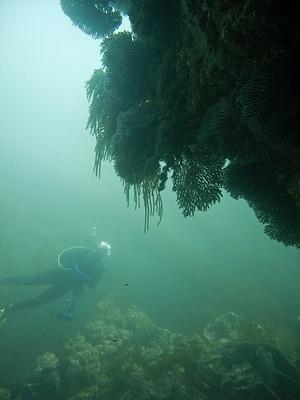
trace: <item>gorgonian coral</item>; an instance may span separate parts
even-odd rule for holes
[[[159,161],[152,156],[155,154],[155,138],[153,134],[156,126],[156,109],[148,103],[144,103],[130,109],[118,115],[117,122],[117,128],[112,140],[112,157],[115,163],[115,167],[116,171],[120,177],[130,184],[138,184],[149,178],[155,176],[160,168]]]
[[[205,210],[212,204],[219,200],[224,186],[233,196],[245,198],[263,223],[269,236],[289,245],[299,245],[299,237],[296,223],[299,217],[299,197],[300,140],[299,136],[300,94],[297,54],[300,43],[299,28],[296,17],[299,6],[271,0],[264,1],[252,0],[238,6],[229,1],[197,2],[186,0],[124,0],[133,32],[113,33],[119,22],[120,15],[116,10],[119,0],[72,1],[61,0],[62,8],[78,27],[94,37],[106,36],[102,43],[102,68],[95,71],[87,86],[90,109],[88,125],[96,139],[95,171],[98,176],[102,159],[113,160],[117,174],[123,179],[127,198],[132,187],[135,205],[144,202],[147,216],[154,212],[162,213],[161,199],[159,193],[166,185],[168,179],[172,180],[178,203],[185,216],[194,214],[195,210]],[[223,176],[223,166],[226,161],[227,167]]]
[[[72,20],[73,24],[81,29],[85,33],[96,39],[106,36],[118,28],[122,21],[121,13],[113,8],[112,2],[108,0],[61,0],[60,3],[65,14]]]
[[[254,211],[259,221],[266,225],[264,230],[271,238],[282,242],[286,245],[300,247],[300,217],[299,210],[293,198],[287,191],[285,186],[287,179],[283,171],[278,171],[278,164],[271,165],[267,163],[262,163],[246,165],[241,165],[237,163],[232,163],[224,170],[225,180],[225,187],[234,198],[244,198]]]
[[[185,152],[175,163],[172,177],[173,179],[173,188],[177,195],[177,201],[180,208],[182,208],[184,216],[193,216],[196,210],[206,211],[210,205],[220,200],[221,196],[222,172],[222,168],[224,164],[223,160],[210,153],[206,153],[200,145],[194,145]]]
[[[300,156],[300,137],[299,133],[300,117],[300,80],[298,72],[298,63],[295,59],[286,58],[282,59],[275,59],[269,62],[256,67],[248,80],[241,88],[240,95],[243,119],[257,140],[265,144],[276,151],[288,156]]]
[[[145,45],[133,39],[132,34],[128,32],[121,32],[103,40],[101,53],[104,68],[96,70],[86,85],[88,98],[90,102],[89,117],[87,126],[96,138],[96,153],[95,168],[97,175],[100,171],[101,160],[106,159],[111,159],[111,140],[117,129],[117,119],[119,114],[128,110],[140,102],[147,100],[147,93],[148,67],[150,55]],[[135,67],[139,68],[136,74]]]

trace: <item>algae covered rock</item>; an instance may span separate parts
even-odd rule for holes
[[[260,342],[270,340],[270,338],[267,334],[265,330],[260,324],[250,321],[243,317],[233,312],[228,312],[216,318],[216,319],[211,322],[204,328],[203,333],[205,337],[208,341],[217,345],[221,345],[231,343],[247,341],[247,340]]]
[[[87,324],[86,335],[87,339],[92,343],[96,344],[107,345],[112,344],[117,347],[133,342],[136,344],[151,341],[162,333],[163,330],[155,325],[153,321],[135,305],[126,306],[119,302],[119,300],[112,297],[110,297],[98,303],[98,313],[96,319]]]
[[[221,390],[224,399],[233,400],[253,399],[257,400],[262,399],[266,400],[281,399],[296,399],[300,397],[300,371],[283,353],[278,347],[275,339],[271,337],[261,325],[248,320],[233,312],[229,312],[222,315],[207,325],[203,332],[205,337],[214,348],[217,349],[222,356],[225,374],[222,379]]]
[[[99,303],[99,312],[95,320],[87,324],[85,336],[79,335],[66,340],[61,364],[64,384],[64,392],[73,399],[92,398],[96,386],[103,399],[116,400],[120,398],[141,399],[167,399],[171,397],[175,399],[195,399],[204,398],[215,382],[216,376],[212,366],[203,365],[209,357],[204,343],[198,334],[189,337],[157,327],[150,318],[135,306],[123,304],[114,298],[109,298]]]
[[[3,388],[0,388],[0,400],[11,400],[10,393],[9,391]]]
[[[126,304],[112,296],[99,302],[99,311],[94,320],[89,322],[84,332],[65,339],[60,354],[45,353],[37,358],[37,365],[19,397],[15,400],[96,400],[245,400],[295,400],[300,398],[300,371],[280,349],[263,327],[232,312],[222,315],[210,322],[202,332],[188,335],[160,328],[144,313],[136,306]]]
[[[103,363],[101,355],[96,346],[94,346],[86,340],[84,336],[79,334],[73,337],[67,338],[63,346],[63,350],[61,358],[61,374],[64,384],[63,388],[64,392],[73,394],[94,384],[94,383],[101,374]]]
[[[84,391],[77,394],[73,397],[68,400],[94,400],[99,398],[99,388],[96,386],[91,386]]]
[[[37,357],[36,366],[28,382],[24,387],[21,393],[16,400],[37,400],[41,399],[46,400],[60,400],[61,384],[61,380],[59,372],[59,361],[56,355],[52,353],[45,353]]]
[[[247,362],[236,366],[230,371],[226,374],[222,381],[222,394],[224,399],[233,400],[242,400],[246,399],[261,400],[279,400],[280,398],[276,393],[261,380],[259,376],[256,372]]]
[[[51,371],[57,369],[59,362],[58,358],[57,357],[54,353],[50,353],[46,352],[48,353],[44,353],[37,357],[36,364],[36,371],[44,372]]]

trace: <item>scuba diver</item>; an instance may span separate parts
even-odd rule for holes
[[[69,306],[67,310],[58,312],[56,318],[69,321],[73,320],[73,311],[78,300],[83,292],[85,287],[94,288],[99,282],[105,268],[103,258],[110,255],[111,246],[106,242],[101,242],[91,247],[73,247],[65,249],[59,254],[57,259],[58,267],[47,271],[28,276],[18,276],[8,277],[0,280],[0,285],[17,285],[28,286],[51,285],[47,289],[38,296],[34,298],[9,304],[6,308],[0,309],[0,326],[2,326],[12,314],[19,310],[29,309],[37,307],[45,304],[62,297],[70,292],[70,297],[67,299]]]

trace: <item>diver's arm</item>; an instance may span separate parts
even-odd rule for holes
[[[101,269],[97,267],[93,270],[92,277],[85,282],[90,289],[92,289],[96,287],[100,281],[102,276],[103,270],[103,268],[101,268]]]

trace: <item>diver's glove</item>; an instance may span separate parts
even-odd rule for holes
[[[4,308],[5,309],[0,309],[0,327],[5,324],[7,320],[6,313],[6,309]]]
[[[68,309],[65,311],[63,311],[61,310],[56,313],[56,318],[60,320],[67,321],[71,321],[74,319],[74,315],[73,311],[77,302],[79,298],[79,294],[75,295],[74,294],[68,298],[67,301],[69,305]]]
[[[11,302],[6,308],[0,309],[0,327],[4,325],[7,321],[7,320],[13,309],[13,305]]]

